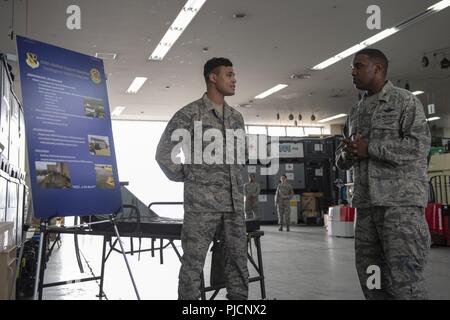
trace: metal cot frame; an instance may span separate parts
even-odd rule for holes
[[[160,264],[164,263],[163,251],[170,246],[175,252],[179,259],[181,259],[181,254],[173,241],[181,240],[181,234],[177,235],[172,235],[151,233],[146,233],[142,231],[139,211],[137,207],[133,205],[124,205],[124,207],[137,211],[136,232],[121,232],[120,237],[130,237],[130,251],[125,251],[122,247],[118,248],[115,246],[120,242],[114,231],[104,231],[94,230],[90,227],[69,228],[50,226],[46,224],[41,225],[42,244],[41,257],[41,267],[38,273],[38,299],[41,300],[44,288],[52,287],[76,283],[100,280],[99,291],[97,296],[100,300],[106,296],[103,290],[104,280],[105,264],[113,250],[125,255],[146,252],[151,252],[152,257],[156,256],[154,251],[159,250]],[[44,283],[45,267],[50,258],[52,252],[59,239],[61,234],[73,234],[74,238],[76,255],[81,274],[84,272],[79,253],[78,235],[103,236],[103,240],[101,262],[101,271],[99,276],[96,276],[50,283]],[[258,230],[247,232],[247,237],[248,249],[247,256],[248,260],[256,271],[257,275],[249,278],[249,282],[260,282],[261,299],[266,299],[265,280],[263,265],[261,243],[260,238],[264,235],[263,231]],[[209,299],[213,300],[224,286],[218,285],[205,287],[205,277],[202,271],[200,292],[202,301],[207,299],[206,293],[213,291]],[[134,250],[133,238],[138,238],[140,243],[142,238],[148,238],[152,239],[150,248],[146,249],[142,249],[139,244],[139,250]],[[154,202],[147,207],[150,208],[154,205],[180,205],[180,202]],[[49,234],[57,234],[56,240],[50,247],[49,242]],[[252,253],[252,238],[255,246],[257,256],[255,262]],[[155,241],[159,239],[159,247],[155,247]],[[109,242],[109,251],[105,251]],[[164,240],[169,241],[164,244]],[[113,237],[117,238],[113,241]]]

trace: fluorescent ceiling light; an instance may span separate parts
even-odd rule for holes
[[[440,120],[440,117],[430,117],[432,118],[428,118],[427,121],[429,122],[433,121]]]
[[[126,92],[129,93],[137,93],[142,86],[147,80],[149,78],[143,77],[136,77],[133,81],[130,86],[127,90]]]
[[[125,107],[121,106],[117,106],[113,111],[111,114],[113,116],[117,116],[119,115],[124,111]]]
[[[363,47],[368,47],[392,35],[398,32],[400,30],[394,27],[392,28],[386,29],[379,33],[363,41],[362,44],[365,46]]]
[[[318,121],[319,123],[323,123],[327,122],[347,116],[347,114],[340,114],[324,119]]]
[[[417,95],[416,96],[424,93],[424,91],[416,91],[412,92],[413,95]]]
[[[179,13],[153,52],[150,56],[148,60],[162,60],[193,19],[198,12],[206,1],[207,0],[188,0]]]
[[[336,56],[335,56],[313,67],[312,70],[322,70],[326,68],[331,65],[332,65],[341,60]]]
[[[313,67],[312,70],[322,70],[337,62],[342,60],[351,55],[364,48],[369,47],[374,44],[421,20],[429,16],[450,6],[450,0],[443,0],[431,6],[426,10],[414,16],[404,20],[400,23],[393,27],[384,30],[352,47]]]
[[[342,59],[351,55],[359,51],[365,47],[365,46],[361,44],[358,44],[344,51],[337,55],[337,58]]]
[[[364,48],[364,46],[360,44],[359,44],[350,48],[331,58],[313,67],[312,70],[322,70],[326,68],[331,65],[332,65],[341,60],[355,53]]]
[[[115,53],[98,53],[98,51],[95,55],[95,57],[99,58],[103,60],[115,60],[117,56],[117,54]]]
[[[444,9],[450,6],[450,0],[443,0],[429,7],[428,10],[430,10],[439,11]]]
[[[255,99],[262,99],[270,95],[283,89],[287,87],[289,85],[283,84],[279,84],[274,87],[265,91],[262,93],[256,96]]]
[[[312,70],[322,70],[335,63],[342,60],[371,45],[382,40],[383,39],[399,31],[397,28],[391,28],[383,31],[347,49],[333,57],[313,67]]]

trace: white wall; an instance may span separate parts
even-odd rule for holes
[[[146,204],[153,202],[161,202],[165,201],[174,202],[183,202],[183,184],[172,182],[166,178],[155,160],[155,153],[160,137],[166,126],[166,122],[138,121],[123,121],[113,120],[112,125],[119,176],[120,182],[129,181],[128,189],[132,192],[142,201]],[[176,218],[181,218],[183,213],[181,206],[168,208],[164,207],[158,207],[157,211],[158,215]]]

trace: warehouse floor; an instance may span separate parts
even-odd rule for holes
[[[261,239],[266,283],[267,299],[363,299],[354,265],[354,239],[329,237],[323,227],[307,226],[293,226],[290,232],[279,232],[276,226],[261,226],[265,234]],[[172,249],[168,248],[164,253],[164,264],[160,265],[158,251],[153,258],[149,252],[141,254],[139,262],[137,254],[128,257],[142,299],[176,299],[178,276],[180,262]],[[64,235],[60,249],[56,246],[45,274],[45,283],[87,277],[93,273],[99,276],[102,238],[91,236],[80,237],[80,246],[85,274],[80,274],[76,261],[72,235]],[[450,247],[432,247],[426,274],[431,299],[450,299]],[[104,290],[107,299],[136,299],[134,291],[122,256],[117,253],[112,253],[106,265]],[[98,287],[97,282],[86,282],[44,289],[44,299],[97,299]],[[259,283],[250,283],[249,299],[261,299]],[[210,253],[205,266],[205,274],[209,275]],[[224,299],[226,291],[222,290],[216,299]],[[149,248],[150,240],[143,240],[143,246]],[[251,275],[256,274],[249,264]],[[129,239],[125,239],[125,245],[129,246]],[[133,244],[137,249],[137,239]],[[254,246],[252,254],[256,257]],[[180,246],[179,240],[176,245]]]

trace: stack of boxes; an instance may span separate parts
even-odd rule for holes
[[[10,222],[0,222],[0,300],[7,300],[15,298],[15,282],[14,275],[16,268],[16,262],[17,246],[14,245],[13,233],[14,223]]]
[[[7,61],[5,56],[0,53],[0,157],[0,222],[14,222],[13,233],[14,244],[20,244],[22,240],[23,213],[27,203],[28,189],[25,182],[26,171],[25,142],[25,129],[23,112],[22,107],[18,99],[13,90],[13,84],[8,67]]]
[[[279,169],[275,175],[261,175],[261,169],[265,167],[258,159],[251,159],[258,164],[247,165],[247,169],[243,173],[244,183],[248,180],[248,173],[254,173],[261,187],[260,206],[261,223],[277,223],[278,219],[274,197],[281,175],[286,175],[289,183],[293,186],[295,196],[291,204],[293,223],[302,222],[310,224],[321,224],[322,215],[327,211],[329,206],[335,205],[341,197],[335,182],[339,178],[342,184],[346,183],[346,173],[335,169],[335,150],[340,141],[339,137],[332,137],[324,138],[279,137]],[[254,142],[250,144],[248,140],[249,152],[254,157],[259,155],[258,144]],[[268,142],[267,150],[271,150],[272,144]],[[269,152],[268,156],[273,154]]]
[[[303,193],[301,199],[301,206],[302,210],[303,222],[307,224],[318,224],[321,217],[321,214],[319,210],[319,199],[323,197],[323,193]]]
[[[13,90],[12,80],[5,54],[0,54],[0,224],[5,228],[4,222],[8,224],[8,246],[0,252],[0,299],[14,298],[14,285],[15,281],[10,281],[13,274],[16,262],[16,256],[17,246],[21,244],[22,240],[22,233],[24,216],[24,212],[27,208],[28,189],[25,182],[26,171],[25,138],[25,131],[23,111],[22,107],[18,99]],[[1,240],[5,241],[4,234]]]
[[[290,201],[291,213],[291,224],[297,224],[301,215],[301,209],[299,204],[300,200],[300,193],[305,190],[306,184],[305,171],[303,142],[300,138],[288,137],[284,137],[279,139],[279,167],[276,174],[267,176],[267,193],[270,198],[274,200],[274,196],[282,175],[286,175],[288,182],[293,187],[294,195]],[[278,220],[275,201],[269,205],[274,209],[271,209],[273,221],[275,224]]]

